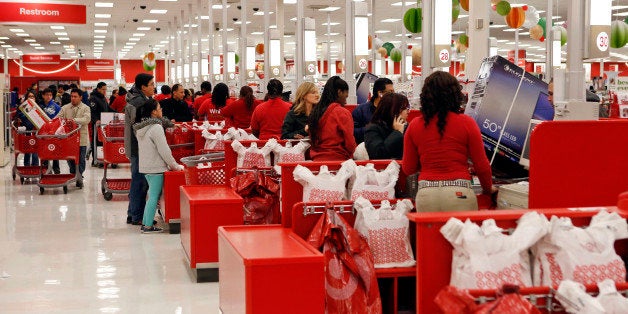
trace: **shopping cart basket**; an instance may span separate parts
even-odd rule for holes
[[[124,123],[112,123],[103,125],[98,124],[98,136],[103,144],[103,157],[102,161],[103,165],[103,177],[101,181],[101,189],[104,199],[108,201],[112,199],[114,194],[128,194],[129,190],[130,190],[131,178],[109,178],[107,175],[109,167],[114,165],[123,164],[129,164],[130,162],[125,154],[124,141]]]
[[[14,164],[12,168],[12,177],[14,181],[18,175],[20,177],[20,181],[23,185],[25,178],[39,178],[39,166],[18,166],[18,158],[20,154],[37,154],[37,141],[36,134],[37,130],[20,130],[13,121],[11,130],[14,141]]]
[[[227,185],[225,173],[224,152],[216,152],[207,154],[192,156],[181,158],[181,162],[185,164],[184,174],[185,172],[186,185]]]
[[[80,126],[71,120],[65,120],[65,126],[66,134],[49,134],[49,132],[61,126],[58,119],[48,122],[38,130],[36,137],[38,142],[37,149],[40,160],[73,160],[76,165],[76,174],[48,174],[42,164],[40,167],[40,178],[37,185],[40,187],[40,194],[44,193],[45,188],[53,188],[62,187],[64,193],[67,193],[67,186],[71,183],[76,182],[81,175],[78,170],[78,166],[80,157]]]

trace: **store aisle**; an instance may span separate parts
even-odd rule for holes
[[[11,181],[11,165],[0,169],[0,189],[4,190],[3,200],[0,204],[0,313],[218,313],[218,283],[195,283],[188,271],[178,235],[162,234],[140,234],[139,226],[126,225],[126,210],[129,199],[124,195],[114,195],[113,201],[105,201],[100,191],[100,183],[103,173],[102,169],[91,167],[88,162],[85,177],[85,187],[82,191],[71,185],[67,195],[59,188],[46,190],[44,195],[39,195],[39,187],[33,183],[20,184],[19,180]],[[113,170],[114,175],[123,177],[130,176],[130,168],[123,167]],[[67,170],[66,162],[62,161],[62,172]]]

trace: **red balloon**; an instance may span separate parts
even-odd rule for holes
[[[524,9],[522,10],[527,11],[528,9],[528,5],[525,5],[521,7]]]
[[[492,10],[495,11],[496,11],[496,5],[491,5]]]
[[[539,40],[541,41],[539,42],[544,42],[545,41],[545,37],[543,35]]]

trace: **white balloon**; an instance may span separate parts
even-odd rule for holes
[[[375,47],[377,49],[381,47],[384,43],[380,38],[375,37],[375,38],[372,39],[372,43],[373,47]]]
[[[536,8],[532,6],[528,6],[528,10],[525,13],[525,20],[523,26],[523,27],[530,28],[537,24],[539,20],[540,17],[538,12]]]

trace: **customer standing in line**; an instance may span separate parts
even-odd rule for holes
[[[319,102],[320,98],[319,88],[313,83],[309,82],[303,82],[297,89],[293,106],[285,116],[282,128],[282,139],[302,139],[308,136],[308,125],[307,127],[308,118],[315,104]]]
[[[94,134],[96,134],[97,130],[97,121],[101,121],[101,113],[106,112],[114,112],[114,110],[110,108],[106,98],[107,86],[105,82],[99,82],[91,93],[89,97],[89,105],[91,112],[91,121]],[[97,153],[95,147],[102,146],[102,142],[97,139],[91,143],[92,167],[97,165],[96,161]],[[85,126],[86,128],[89,126]]]
[[[359,105],[352,111],[352,115],[354,122],[354,135],[357,144],[363,143],[366,129],[366,125],[370,122],[372,117],[378,106],[380,101],[385,94],[394,92],[393,82],[387,78],[378,78],[373,85],[372,95],[369,101]]]
[[[267,94],[268,100],[257,106],[253,112],[251,119],[251,129],[253,134],[261,140],[266,140],[271,138],[280,139],[282,134],[282,127],[284,119],[289,110],[290,110],[291,104],[282,99],[283,85],[278,79],[271,79],[267,85]]]
[[[317,161],[342,161],[351,159],[356,148],[356,144],[353,132],[353,120],[350,112],[344,107],[348,93],[349,88],[347,82],[342,79],[338,76],[333,76],[327,82],[324,87],[320,102],[314,106],[308,120],[311,144],[310,153],[312,160]]]
[[[162,192],[164,177],[163,173],[169,169],[175,171],[179,171],[183,170],[183,166],[177,164],[167,143],[164,131],[164,121],[160,104],[155,99],[149,99],[141,106],[137,107],[136,118],[136,122],[133,126],[138,142],[138,155],[141,161],[139,168],[140,173],[144,174],[149,186],[148,191],[148,196],[143,213],[141,233],[158,233],[164,230],[155,226],[154,218],[158,201]]]
[[[19,121],[19,125],[25,127],[27,131],[37,130],[32,123],[21,110],[17,109],[16,112],[15,119]],[[24,166],[39,166],[39,159],[37,153],[26,153],[23,158],[23,162]],[[36,96],[34,91],[29,90],[25,93],[23,101],[20,101],[20,105],[27,100],[36,101]]]
[[[366,126],[366,130],[364,135],[365,141],[364,143],[370,159],[401,159],[403,154],[403,138],[410,105],[406,96],[395,93],[388,93],[382,97],[371,119],[371,122]]]
[[[418,212],[431,212],[477,210],[478,206],[476,196],[471,186],[471,177],[467,160],[471,159],[485,194],[491,194],[496,190],[492,185],[492,176],[491,167],[485,153],[479,127],[472,118],[459,112],[464,98],[461,86],[455,77],[446,72],[436,71],[426,78],[420,95],[422,117],[411,121],[405,133],[402,169],[407,174],[413,174],[420,170],[418,185],[419,189],[416,196],[416,207]]]
[[[134,86],[127,92],[127,104],[125,107],[125,117],[124,140],[125,155],[129,158],[131,165],[131,181],[129,193],[129,203],[127,213],[127,224],[142,225],[143,212],[146,204],[147,184],[146,180],[143,174],[139,172],[138,143],[133,128],[136,116],[136,109],[143,104],[154,95],[155,85],[154,80],[152,75],[144,73],[136,74]]]
[[[58,116],[67,120],[72,120],[80,125],[80,153],[78,163],[79,164],[78,168],[80,175],[77,181],[76,186],[83,189],[83,174],[85,170],[87,145],[90,143],[88,127],[90,122],[91,116],[90,107],[83,103],[82,102],[82,91],[79,89],[73,89],[71,92],[71,103],[63,106]],[[74,160],[67,160],[71,175],[76,173],[76,164]]]
[[[185,93],[185,88],[180,84],[174,84],[171,89],[169,88],[171,92],[171,97],[159,101],[162,108],[162,115],[167,118],[173,120],[177,122],[189,122],[193,120],[193,116],[189,110],[187,103],[184,101]]]

